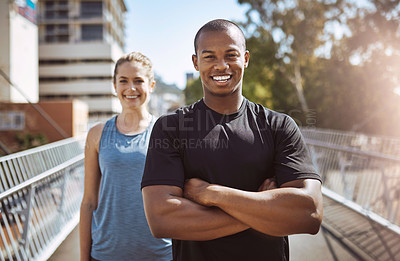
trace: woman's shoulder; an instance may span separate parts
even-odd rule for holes
[[[98,148],[98,145],[100,141],[103,130],[105,126],[105,123],[98,123],[91,127],[88,132],[86,141],[87,145],[95,145],[96,148]]]
[[[101,137],[101,134],[106,124],[107,123],[101,122],[99,123],[97,123],[90,128],[88,134],[89,135],[96,136],[100,135]]]

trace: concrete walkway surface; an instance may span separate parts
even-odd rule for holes
[[[290,261],[335,261],[330,252],[325,238],[321,231],[316,235],[305,235],[307,234],[294,235],[289,237],[290,253]],[[59,248],[55,252],[48,261],[79,261],[79,238],[78,227],[76,227]],[[330,241],[335,251],[337,258],[341,261],[354,261],[357,260],[349,254],[338,244],[332,239]]]

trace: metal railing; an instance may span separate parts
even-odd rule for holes
[[[350,132],[335,130],[324,129],[308,128],[302,128],[302,132],[305,137],[310,140],[317,141],[321,141],[326,143],[333,144],[341,146],[349,147],[363,151],[370,152],[378,153],[391,156],[400,157],[400,138],[393,138],[378,136],[373,136],[367,135],[360,133],[354,132]]]
[[[400,140],[380,137],[374,137],[358,134],[315,129],[302,129],[302,132],[311,151],[314,163],[317,167],[323,181],[324,209],[324,219],[323,226],[331,232],[335,234],[335,238],[342,241],[347,248],[354,246],[354,254],[357,259],[386,260],[400,260]]]
[[[66,237],[79,222],[79,208],[83,192],[83,163],[84,159],[83,150],[83,139],[71,138],[0,158],[0,221],[1,225],[0,234],[0,260],[47,260]]]
[[[315,129],[301,129],[312,153],[313,160],[323,178],[324,213],[323,230],[340,242],[356,259],[369,260],[400,260],[400,156],[398,144],[399,140],[362,135],[358,134]],[[83,139],[68,139],[0,158],[0,260],[46,260],[50,256],[77,224],[79,220],[79,208],[83,191]]]

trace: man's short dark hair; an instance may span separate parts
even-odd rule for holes
[[[216,19],[208,22],[199,29],[195,37],[194,42],[195,53],[197,56],[197,45],[198,39],[201,33],[206,32],[214,31],[215,32],[227,31],[229,28],[233,27],[237,29],[240,33],[243,38],[243,48],[246,49],[246,43],[244,34],[240,27],[236,24],[228,20],[222,19]]]

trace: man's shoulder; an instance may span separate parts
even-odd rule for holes
[[[192,115],[195,111],[199,109],[199,106],[202,102],[202,100],[199,100],[191,104],[183,106],[177,109],[175,112],[178,115],[183,115],[187,116]]]
[[[247,100],[247,106],[252,112],[253,113],[258,116],[262,116],[262,117],[269,122],[274,122],[278,121],[281,122],[287,120],[291,118],[290,116],[282,112],[276,111],[278,110],[273,110],[263,105]]]
[[[174,111],[160,116],[155,123],[154,127],[161,126],[179,126],[180,122],[185,121],[185,118],[191,117],[195,115],[195,111],[199,109],[199,105],[200,101],[198,101],[194,103],[189,105],[185,105],[179,108]]]

